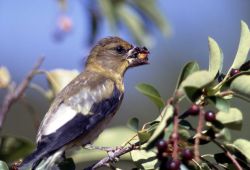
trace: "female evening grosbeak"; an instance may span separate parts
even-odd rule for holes
[[[76,146],[83,146],[90,143],[103,131],[105,127],[117,111],[123,99],[124,89],[123,79],[125,71],[129,68],[141,65],[148,64],[148,57],[149,51],[144,47],[135,47],[118,37],[109,37],[101,40],[94,47],[91,51],[86,62],[85,71],[83,72],[68,84],[56,97],[45,116],[40,126],[37,136],[37,147],[35,151],[25,159],[18,168],[19,170],[35,169],[39,166],[39,169],[52,169],[54,163],[62,157],[66,149]],[[38,165],[42,162],[42,167]]]

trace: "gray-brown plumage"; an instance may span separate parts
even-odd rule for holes
[[[123,40],[117,37],[109,37],[101,40],[97,44],[91,51],[85,66],[85,70],[64,88],[56,97],[50,108],[46,114],[40,126],[37,137],[37,149],[23,161],[19,169],[26,169],[30,167],[34,169],[41,163],[41,168],[50,169],[53,165],[55,161],[59,159],[66,149],[70,148],[76,145],[85,145],[92,142],[104,129],[113,116],[117,111],[121,103],[123,97],[124,91],[123,76],[128,68],[140,65],[147,64],[148,51],[145,47],[141,48],[135,47]]]

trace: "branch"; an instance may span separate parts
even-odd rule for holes
[[[134,144],[131,144],[131,145],[127,147],[121,148],[116,149],[113,154],[111,158],[111,156],[108,156],[104,158],[95,164],[88,167],[83,170],[94,170],[101,167],[106,166],[111,162],[114,161],[114,158],[118,158],[123,155],[127,153],[133,151],[131,150],[139,149],[140,146],[138,142]]]
[[[219,147],[223,150],[229,159],[230,159],[237,169],[238,170],[243,170],[243,169],[240,165],[238,161],[237,161],[235,156],[230,153],[224,146],[214,139],[212,141]]]
[[[28,73],[24,79],[18,86],[14,86],[14,88],[13,90],[9,90],[7,94],[6,94],[4,98],[3,103],[0,109],[0,130],[2,129],[3,123],[5,119],[6,114],[14,103],[20,98],[21,98],[28,86],[33,77],[34,76],[41,65],[44,59],[45,58],[40,58],[35,65],[32,70]]]

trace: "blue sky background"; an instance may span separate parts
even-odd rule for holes
[[[157,116],[157,109],[143,96],[136,91],[134,87],[138,82],[146,82],[155,85],[166,99],[171,95],[177,79],[180,68],[188,61],[193,60],[197,60],[203,69],[208,68],[208,50],[207,37],[211,36],[218,42],[224,53],[225,63],[225,68],[228,68],[236,52],[240,35],[240,20],[244,20],[250,26],[250,0],[209,0],[205,1],[191,0],[186,1],[180,0],[158,0],[159,8],[163,13],[172,28],[172,35],[166,39],[157,29],[152,28],[155,39],[155,45],[150,47],[151,55],[150,60],[151,64],[147,66],[130,70],[126,75],[126,96],[123,104],[112,125],[124,125],[129,117],[137,116],[141,118],[143,122],[151,119]],[[82,6],[86,3],[79,0],[73,1],[69,1],[68,15],[72,18],[73,24],[73,31],[67,36],[65,40],[59,43],[53,40],[53,34],[60,11],[56,0],[25,0],[21,1],[13,0],[0,0],[0,65],[4,65],[8,67],[15,81],[20,81],[28,70],[32,67],[37,58],[42,55],[47,57],[42,67],[44,69],[64,68],[69,69],[81,69],[83,58],[88,55],[89,47],[86,42],[89,32],[86,12]],[[31,137],[35,135],[35,130],[31,130],[33,125],[22,123],[29,119],[29,115],[25,113],[15,113],[15,107],[8,117],[5,127],[5,131],[9,133],[15,133]],[[47,111],[48,103],[38,96],[33,101],[35,106],[37,106],[42,114]],[[113,35],[109,30],[106,23],[105,23],[98,38]],[[39,77],[34,80],[39,84],[46,85],[43,77]],[[131,40],[123,30],[118,35],[126,39]],[[33,92],[29,92],[30,96],[34,96]]]

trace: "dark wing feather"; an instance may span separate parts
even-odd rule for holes
[[[82,136],[87,134],[90,130],[100,122],[107,116],[114,113],[118,108],[121,102],[122,93],[116,88],[114,88],[113,93],[110,97],[92,105],[90,112],[94,113],[93,114],[89,116],[79,113],[72,119],[56,131],[56,132],[46,136],[43,136],[38,144],[38,149],[44,150],[44,147],[46,147],[46,154],[53,152],[66,145],[72,141]]]

